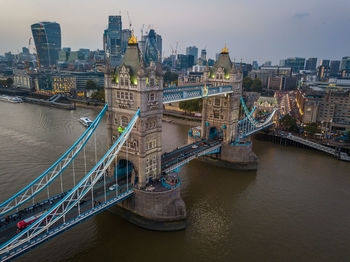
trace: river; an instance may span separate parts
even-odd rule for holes
[[[254,140],[254,150],[259,158],[258,170],[254,172],[241,172],[215,167],[195,160],[181,169],[180,174],[182,181],[182,196],[187,206],[188,218],[188,228],[184,231],[168,233],[148,231],[135,226],[107,211],[94,217],[20,257],[19,261],[183,261],[350,261],[350,163],[341,162],[321,153]],[[80,109],[69,111],[28,104],[12,104],[0,101],[0,201],[5,200],[40,174],[72,145],[85,129],[78,121],[81,116],[96,117],[98,111],[90,109]],[[187,139],[188,126],[171,124],[163,122],[163,150],[168,151],[184,143]],[[107,150],[105,119],[97,130],[96,138],[99,158]],[[89,158],[88,169],[95,163],[93,137],[86,154]],[[83,176],[84,166],[77,163],[77,168]]]

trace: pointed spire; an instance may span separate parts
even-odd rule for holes
[[[134,32],[132,29],[132,35],[129,40],[128,43],[129,44],[137,44],[137,39],[134,34]]]
[[[222,48],[221,54],[228,54],[229,52],[227,48],[226,43],[225,44],[223,50]]]
[[[233,62],[232,71],[231,69],[232,73],[237,73],[236,63],[236,59],[234,56]]]

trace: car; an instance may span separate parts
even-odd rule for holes
[[[109,187],[109,189],[110,191],[114,191],[119,188],[119,186],[115,184]]]
[[[192,148],[193,149],[195,149],[199,147],[197,145],[193,145]]]

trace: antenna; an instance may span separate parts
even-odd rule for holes
[[[130,18],[129,11],[127,11],[127,13],[129,24],[129,29],[131,32],[132,22]]]

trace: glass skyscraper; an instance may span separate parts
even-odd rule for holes
[[[61,32],[60,25],[55,22],[40,22],[35,24],[31,25],[32,34],[35,43],[36,51],[38,55],[39,62],[41,66],[48,67],[56,64],[58,60],[59,56],[59,52],[61,49]]]

